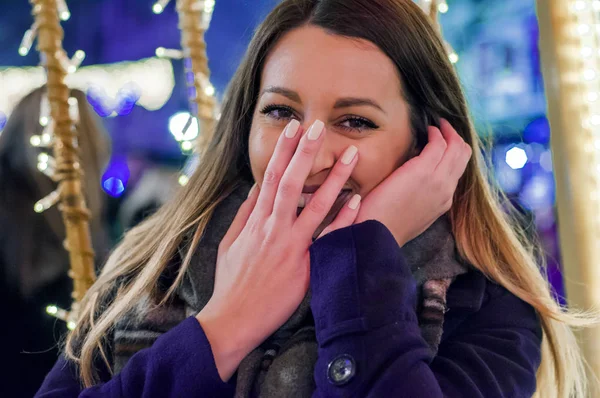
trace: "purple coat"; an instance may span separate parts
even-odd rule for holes
[[[415,312],[416,286],[400,249],[387,227],[376,221],[367,221],[332,233],[316,241],[311,247],[311,285],[313,296],[311,303],[319,346],[314,375],[316,387],[313,397],[486,397],[530,397],[536,389],[536,372],[540,363],[542,332],[539,319],[532,307],[476,271],[459,276],[449,288],[442,340],[435,358],[422,337]],[[233,397],[235,380],[224,384],[218,375],[210,345],[200,325],[194,317],[190,317],[158,339],[151,348],[142,350],[132,357],[122,371],[111,378],[106,372],[101,372],[103,383],[82,391],[73,363],[60,358],[45,380],[35,397]],[[392,274],[399,279],[404,288],[386,292],[383,297],[379,288]]]

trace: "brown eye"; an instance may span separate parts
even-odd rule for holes
[[[356,131],[361,132],[367,130],[374,130],[380,127],[368,119],[362,117],[352,116],[353,117],[348,117],[341,122],[340,123],[340,127],[352,131]]]
[[[294,110],[288,106],[278,105],[269,105],[261,110],[261,114],[265,115],[272,118],[276,120],[285,120],[290,119],[294,117]]]

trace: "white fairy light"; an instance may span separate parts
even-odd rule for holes
[[[206,95],[211,96],[213,96],[215,94],[215,90],[214,86],[213,86],[209,84],[204,90]]]
[[[155,14],[161,14],[164,10],[170,1],[171,0],[159,0],[153,5],[152,9]]]
[[[182,186],[186,186],[189,181],[189,177],[184,174],[181,174],[178,179],[178,183]]]
[[[71,14],[65,1],[66,0],[57,0],[56,3],[57,9],[59,16],[62,21],[66,21],[70,18]]]
[[[38,201],[34,206],[34,211],[37,213],[41,213],[53,206],[59,201],[60,197],[60,193],[58,191],[54,191],[44,198]]]
[[[25,31],[24,35],[20,44],[19,49],[18,51],[21,56],[26,56],[29,52],[31,48],[36,35],[36,29],[32,28]]]

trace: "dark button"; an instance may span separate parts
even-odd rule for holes
[[[355,361],[353,357],[347,354],[344,354],[337,357],[329,363],[327,371],[328,380],[334,385],[339,386],[343,385],[349,382],[354,376],[356,372],[356,365]]]

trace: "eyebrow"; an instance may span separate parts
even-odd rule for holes
[[[386,114],[382,107],[375,101],[367,98],[346,97],[338,99],[334,105],[334,109],[338,109],[351,107],[356,106],[368,106],[373,107],[377,109]],[[270,86],[261,91],[260,97],[266,93],[272,93],[279,94],[299,104],[302,104],[302,101],[298,93],[292,90],[283,87],[277,86]]]

